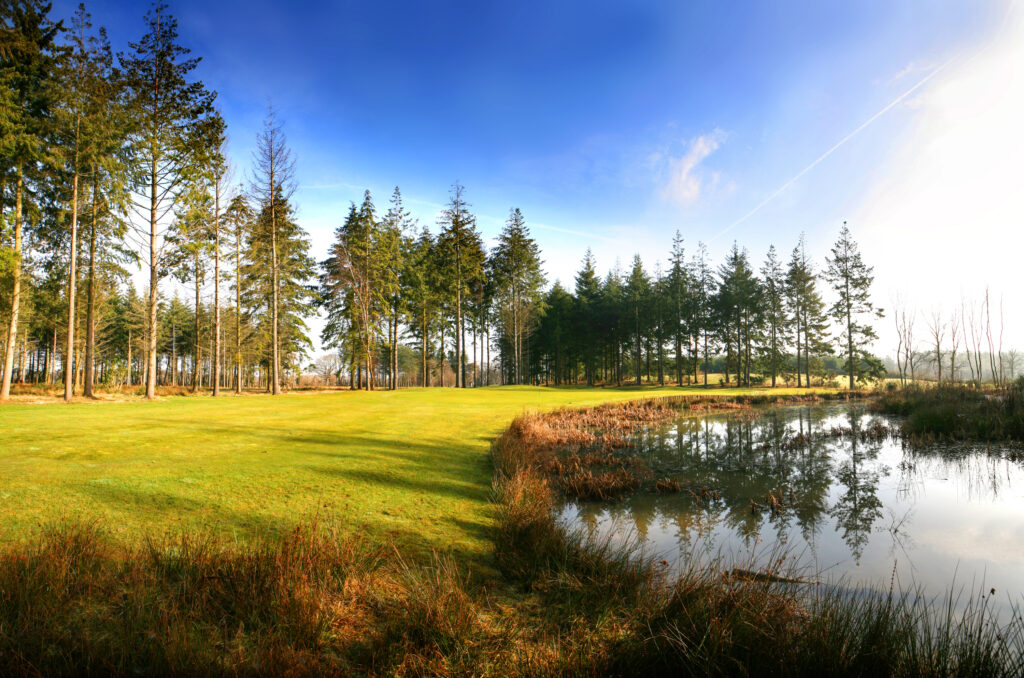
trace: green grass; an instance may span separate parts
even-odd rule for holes
[[[12,404],[0,407],[0,543],[22,542],[55,524],[93,522],[116,539],[135,544],[145,538],[208,531],[245,543],[255,537],[273,537],[315,517],[376,542],[388,541],[419,554],[437,548],[474,561],[491,551],[488,529],[491,524],[489,442],[522,411],[704,390],[700,388],[632,388],[614,389],[497,387],[473,390],[405,389],[395,392],[327,392],[269,397],[177,397],[154,402],[142,401],[39,405]],[[738,395],[740,389],[711,389],[715,395]]]

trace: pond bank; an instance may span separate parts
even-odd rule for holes
[[[557,413],[519,418],[495,445],[496,490],[499,501],[498,561],[506,575],[542,598],[547,617],[560,646],[598,663],[601,672],[624,675],[647,675],[672,669],[689,675],[740,675],[756,666],[758,675],[1020,675],[1024,638],[1019,615],[1001,628],[993,624],[984,598],[957,612],[933,610],[926,597],[894,588],[882,596],[856,596],[838,589],[819,590],[811,597],[777,586],[778,579],[787,577],[781,562],[748,578],[712,568],[693,567],[677,577],[668,574],[664,564],[641,556],[636,549],[562,530],[555,517],[559,494],[567,489],[551,461],[560,442],[582,461],[581,449],[596,442],[581,433],[577,424],[609,421],[615,434],[596,443],[615,446],[630,422],[640,427],[667,416],[665,403],[651,402],[591,409],[586,413]],[[609,626],[618,630],[612,637],[602,634]]]

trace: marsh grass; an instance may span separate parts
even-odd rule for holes
[[[533,466],[543,472],[564,496],[582,500],[613,500],[638,491],[669,493],[682,491],[679,484],[668,478],[659,478],[641,457],[631,452],[638,442],[635,434],[640,430],[675,419],[682,413],[700,415],[718,412],[745,417],[759,417],[756,405],[814,403],[829,398],[851,399],[861,394],[835,394],[778,395],[774,394],[744,396],[728,399],[712,397],[667,397],[627,403],[610,404],[586,409],[562,409],[537,417],[519,418],[509,430],[511,435],[523,441],[518,454],[529,454]],[[794,448],[804,447],[809,442],[801,433],[799,437],[783,443]],[[703,495],[707,494],[707,488],[696,488]],[[832,435],[840,435],[842,431],[834,429]],[[707,497],[695,497],[704,502]]]
[[[928,388],[915,386],[883,393],[874,403],[879,411],[905,417],[902,427],[905,437],[911,442],[923,442],[948,440],[994,442],[1024,441],[1024,376],[1012,384],[996,389],[977,389],[958,384],[944,384]]]

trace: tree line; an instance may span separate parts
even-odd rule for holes
[[[456,183],[438,220],[436,235],[410,218],[396,187],[384,216],[379,216],[369,190],[360,205],[352,204],[321,267],[320,298],[328,318],[321,338],[325,346],[337,350],[336,375],[345,374],[352,388],[397,388],[402,349],[415,353],[415,382],[421,386],[515,384],[709,383],[709,374],[722,374],[725,382],[746,386],[785,379],[803,387],[841,372],[850,384],[885,375],[884,363],[865,349],[877,337],[871,321],[883,315],[871,301],[872,268],[866,265],[845,223],[820,273],[810,259],[802,236],[785,263],[772,246],[756,271],[747,251],[735,243],[722,265],[714,266],[703,243],[688,258],[679,232],[672,242],[667,270],[648,270],[638,255],[627,272],[616,266],[602,277],[588,249],[570,291],[557,282],[548,287],[539,248],[520,209],[513,207],[492,248],[486,250],[462,186]],[[835,301],[827,306],[821,293],[828,287]]]
[[[212,92],[194,76],[199,61],[178,39],[176,20],[161,2],[145,15],[143,36],[115,55],[104,29],[95,29],[83,4],[67,22],[51,18],[51,6],[38,0],[4,3],[0,15],[0,315],[1,398],[8,398],[12,382],[63,384],[65,400],[106,387],[140,387],[152,399],[158,386],[281,392],[282,383],[299,375],[311,346],[306,319],[319,310],[327,318],[320,340],[338,355],[334,373],[355,388],[397,388],[399,383],[459,387],[500,383],[705,383],[712,372],[740,385],[794,380],[802,386],[836,373],[847,374],[849,386],[884,369],[865,348],[875,337],[871,321],[881,315],[869,298],[873,276],[845,225],[822,270],[815,268],[802,237],[785,262],[772,246],[759,267],[737,243],[717,267],[701,243],[689,257],[679,232],[671,244],[666,269],[646,267],[638,255],[626,272],[616,266],[601,277],[589,249],[569,291],[559,283],[548,286],[540,251],[522,212],[514,206],[494,245],[487,249],[462,185],[456,184],[433,229],[412,219],[397,187],[381,215],[368,190],[341,220],[325,260],[312,259],[308,236],[295,220],[295,168],[280,121],[272,107],[259,134],[251,166],[240,181],[227,158],[227,127]],[[129,271],[138,266],[148,275],[143,289],[136,289]],[[832,290],[833,304],[823,301],[825,286]]]

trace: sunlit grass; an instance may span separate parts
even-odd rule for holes
[[[0,542],[22,542],[55,522],[96,522],[106,533],[126,542],[184,532],[208,531],[240,541],[281,534],[313,517],[378,542],[389,541],[422,554],[434,547],[476,560],[491,549],[487,530],[491,523],[489,442],[522,411],[680,393],[705,389],[636,387],[617,389],[496,387],[475,390],[405,389],[395,392],[339,392],[294,394],[278,397],[176,397],[154,402],[143,401],[40,405],[14,404],[0,407]],[[751,389],[713,389],[715,395],[747,394]]]

